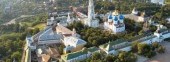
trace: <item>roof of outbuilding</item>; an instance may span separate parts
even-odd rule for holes
[[[110,51],[114,49],[118,49],[119,48],[114,48],[113,46],[118,44],[125,43],[128,41],[124,39],[117,39],[119,40],[109,42],[109,43],[104,44],[99,46],[99,47],[104,49],[108,51]]]
[[[88,53],[89,52],[94,52],[98,50],[100,50],[96,47],[92,47],[90,48],[76,52],[71,53],[63,55],[60,57],[64,60],[69,60],[77,57]]]
[[[66,37],[64,38],[64,42],[71,43],[69,44],[80,45],[88,43],[87,42],[79,38],[71,36],[72,37]]]
[[[54,31],[53,32],[52,28],[48,28],[50,29],[44,31],[39,37],[40,42],[41,41],[52,40],[60,40],[62,36],[58,34]]]
[[[67,28],[63,26],[58,24],[56,28],[57,33],[58,32],[61,32],[63,34],[72,34],[72,31]]]

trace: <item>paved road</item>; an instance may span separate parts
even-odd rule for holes
[[[3,24],[3,25],[7,25],[14,24],[17,22],[15,21],[21,18],[30,17],[35,15],[22,15],[19,17],[15,18],[8,22]]]

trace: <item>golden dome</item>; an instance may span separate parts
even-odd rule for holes
[[[141,15],[143,18],[145,16],[145,12],[142,12]]]
[[[118,15],[118,13],[119,15],[118,10],[116,10],[111,14],[114,15]]]

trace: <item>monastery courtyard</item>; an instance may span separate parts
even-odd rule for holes
[[[161,45],[164,45],[166,49],[165,52],[166,53],[156,55],[156,56],[150,59],[151,60],[146,62],[170,62],[169,60],[170,58],[170,42],[162,42]]]

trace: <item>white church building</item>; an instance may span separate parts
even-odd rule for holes
[[[124,32],[125,30],[124,17],[123,15],[119,14],[117,10],[116,9],[113,13],[108,16],[108,21],[104,22],[104,29],[112,31],[114,34]]]

